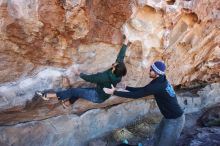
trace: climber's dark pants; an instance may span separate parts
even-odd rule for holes
[[[71,89],[67,89],[62,91],[56,91],[56,94],[59,100],[69,99],[74,101],[78,99],[78,98],[82,98],[95,103],[100,103],[105,101],[101,99],[98,95],[95,89],[93,88],[69,88]]]

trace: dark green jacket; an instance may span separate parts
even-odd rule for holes
[[[97,92],[100,98],[104,100],[103,101],[109,98],[111,96],[107,94],[103,91],[103,89],[104,87],[111,88],[111,84],[115,86],[121,81],[122,77],[116,77],[115,74],[113,74],[111,69],[106,70],[106,71],[90,75],[87,75],[83,73],[80,74],[80,77],[86,81],[97,84],[95,89]],[[127,46],[125,45],[123,45],[117,57],[116,62],[123,62],[125,57],[126,49],[127,51]]]

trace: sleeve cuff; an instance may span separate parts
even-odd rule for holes
[[[114,91],[112,95],[116,95],[114,94],[118,91]]]
[[[80,76],[81,79],[84,75],[83,73],[80,73],[79,77]]]
[[[123,43],[123,47],[127,47],[127,45]]]

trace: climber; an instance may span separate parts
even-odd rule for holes
[[[85,73],[80,73],[76,68],[74,71],[76,75],[78,75],[84,80],[88,82],[94,83],[96,84],[96,88],[72,88],[61,91],[48,90],[42,91],[37,91],[36,94],[41,97],[45,100],[49,100],[51,98],[57,98],[62,101],[62,104],[64,108],[70,107],[69,106],[69,105],[74,103],[78,98],[82,98],[90,101],[96,103],[101,103],[103,102],[111,96],[109,95],[104,93],[103,88],[106,87],[111,87],[111,83],[115,86],[121,81],[122,77],[126,75],[127,71],[126,67],[124,63],[125,54],[128,46],[130,45],[130,43],[126,37],[124,36],[126,35],[123,36],[124,40],[123,44],[118,55],[115,63],[113,63],[111,68],[103,72],[98,73],[89,75],[83,74]]]
[[[121,91],[117,91],[115,87],[112,84],[112,88],[104,88],[105,93],[122,97],[135,99],[151,95],[154,95],[155,99],[160,110],[163,116],[162,120],[157,128],[154,133],[154,146],[175,146],[177,140],[183,128],[185,121],[185,117],[183,111],[178,103],[175,92],[172,86],[166,78],[165,71],[166,67],[164,63],[161,61],[156,61],[151,65],[149,75],[153,80],[150,83],[143,87],[131,87],[127,86],[125,89],[129,92]]]

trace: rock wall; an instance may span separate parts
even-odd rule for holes
[[[101,48],[103,43],[116,45],[121,43],[121,35],[120,28],[129,16],[130,13],[128,4],[129,0],[113,2],[106,0],[85,1],[83,0],[76,1],[64,0],[66,1],[58,0],[19,0],[21,1],[12,0],[10,1],[1,1],[0,8],[1,12],[0,17],[1,23],[0,27],[1,55],[1,62],[5,61],[1,67],[1,75],[0,82],[2,83],[16,80],[23,76],[32,74],[35,69],[41,66],[46,66],[67,67],[77,63],[82,63],[82,60],[79,54],[83,54],[78,51],[81,45],[83,45],[96,43],[97,48]],[[101,49],[98,54],[98,55],[102,53]],[[9,70],[8,66],[12,67]]]
[[[73,146],[83,146],[88,145],[88,142],[96,138],[101,137],[108,134],[118,128],[123,127],[139,119],[146,117],[154,117],[157,121],[161,118],[158,118],[159,111],[154,100],[144,99],[137,100],[132,100],[134,101],[113,106],[108,108],[94,109],[90,110],[79,116],[75,114],[68,114],[50,118],[43,120],[38,120],[36,121],[32,119],[32,121],[8,126],[0,126],[0,141],[3,145],[8,146],[12,145],[19,146],[39,145],[44,146],[53,145],[62,146],[60,145]],[[185,113],[189,113],[201,111],[204,107],[211,106],[219,102],[220,102],[220,92],[219,90],[220,84],[213,84],[201,89],[197,91],[195,97],[195,91],[178,93],[178,99],[181,106],[185,111]],[[9,121],[5,121],[5,125],[6,124],[12,124],[12,120],[18,121],[20,116],[18,113],[14,120],[12,117]],[[47,110],[43,112],[45,113],[41,113],[41,119],[43,114],[47,114]],[[77,106],[79,105],[73,105],[73,111]],[[4,118],[4,121],[9,119]],[[148,130],[151,128],[153,127],[149,127]],[[36,112],[42,112],[42,108],[41,111]],[[210,101],[211,103],[206,102]]]
[[[95,108],[107,108],[119,106],[124,103],[130,102],[135,103],[136,101],[115,97],[111,98],[102,104],[93,104],[84,100],[78,100],[71,111],[64,110],[57,101],[44,102],[33,95],[36,90],[66,87],[89,87],[94,85],[86,83],[74,74],[72,70],[77,67],[82,71],[88,73],[94,73],[109,68],[114,61],[122,43],[123,32],[132,43],[127,52],[125,62],[129,72],[122,82],[126,82],[132,86],[141,86],[149,82],[148,73],[150,64],[155,60],[159,59],[164,61],[167,65],[167,77],[175,87],[185,88],[198,87],[208,85],[204,90],[195,95],[188,96],[188,91],[180,92],[182,106],[189,112],[195,111],[219,101],[219,96],[220,68],[220,1],[216,0],[123,0],[112,1],[108,0],[0,0],[0,110],[1,114],[0,119],[1,130],[3,134],[0,141],[4,144],[8,144],[23,145],[28,138],[18,141],[22,138],[16,137],[9,139],[10,135],[16,134],[14,127],[21,127],[16,130],[26,129],[21,137],[34,130],[41,132],[41,129],[48,129],[41,133],[47,135],[52,132],[51,125],[47,127],[49,121],[56,122],[67,117],[71,119],[60,123],[62,125],[66,122],[81,123],[80,117],[71,114],[84,115],[85,112],[89,119],[94,111],[90,112],[85,111]],[[54,142],[60,145],[63,141],[68,145],[74,142],[77,145],[83,141],[75,141],[69,137],[75,137],[66,128],[63,132],[68,137],[57,142],[57,137],[62,136],[60,133],[56,136],[46,138],[42,136],[32,140],[30,143],[34,146],[36,141],[41,141],[43,145],[48,145]],[[127,117],[128,111],[122,114],[126,114],[125,119],[132,122],[136,117],[144,115],[150,110],[155,110],[155,104],[151,104],[150,108],[146,109],[143,105],[134,115],[132,120]],[[124,124],[126,120],[118,123],[115,126],[97,131],[97,137]],[[76,133],[83,133],[83,131],[78,131],[76,125],[66,124],[76,130]],[[71,81],[67,84],[63,82],[67,78]],[[107,114],[115,120],[117,116],[111,116],[111,112]],[[136,110],[136,103],[130,109]],[[100,115],[104,110],[95,110],[95,112],[100,111]],[[215,92],[214,97],[209,91]],[[88,137],[87,141],[95,137]],[[31,125],[36,128],[30,129]],[[14,126],[4,127],[7,125],[12,125]],[[32,133],[36,136],[39,133]],[[18,123],[29,122],[22,124]],[[52,118],[56,116],[60,117]]]
[[[186,85],[215,82],[219,80],[219,20],[220,16],[219,11],[219,1],[202,1],[196,0],[192,1],[176,0],[174,4],[161,0],[155,1],[147,0],[143,1],[141,0],[137,1],[127,0],[114,2],[106,0],[94,0],[90,1],[82,0],[75,1],[65,0],[45,0],[41,1],[37,0],[19,1],[14,0],[8,1],[2,0],[0,4],[0,36],[1,46],[0,51],[1,55],[0,78],[0,82],[3,83],[14,81],[24,77],[31,76],[42,68],[49,66],[58,67],[66,69],[73,65],[78,65],[88,72],[101,70],[111,65],[107,62],[115,61],[112,58],[120,47],[121,44],[122,32],[126,34],[130,41],[134,42],[127,54],[127,63],[133,66],[134,70],[144,71],[155,59],[162,59],[167,63],[168,67],[167,73],[169,77],[174,85]],[[100,64],[98,68],[88,68],[88,66],[96,63]],[[101,56],[107,59],[99,58]]]
[[[72,115],[65,115],[56,117],[41,121],[30,122],[22,124],[18,124],[13,126],[7,127],[0,127],[2,134],[0,137],[0,141],[5,145],[22,145],[26,146],[31,145],[35,146],[39,145],[44,146],[53,145],[80,146],[87,145],[88,141],[96,137],[99,137],[107,133],[116,128],[121,127],[125,124],[130,122],[134,120],[140,116],[146,115],[149,109],[150,103],[139,100],[132,103],[122,104],[118,106],[112,107],[111,109],[103,110],[99,109],[91,110],[80,116]],[[146,108],[144,111],[142,107]],[[121,120],[115,120],[116,118]]]

